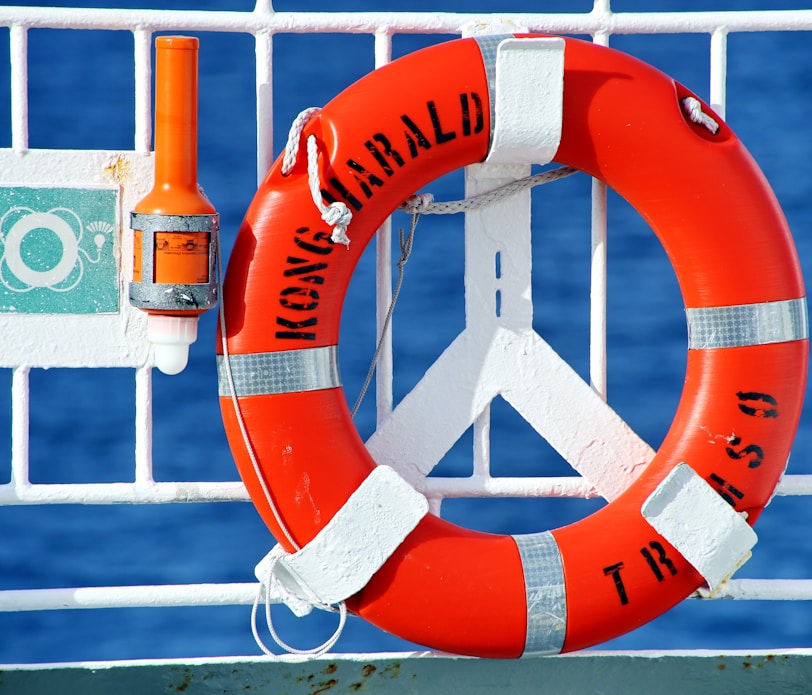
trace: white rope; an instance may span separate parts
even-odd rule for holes
[[[335,243],[340,243],[348,247],[350,242],[346,230],[352,219],[352,214],[345,203],[338,201],[325,205],[322,198],[318,167],[318,145],[315,135],[310,135],[307,140],[308,168],[308,179],[312,200],[321,213],[322,220],[334,228],[330,239]]]
[[[312,117],[322,110],[318,107],[309,107],[299,113],[292,123],[290,128],[286,145],[283,157],[282,170],[282,174],[286,176],[289,175],[296,163],[298,157],[299,145],[304,127]]]
[[[713,118],[702,110],[702,105],[700,101],[693,97],[686,97],[682,102],[682,107],[692,122],[703,126],[709,130],[712,134],[716,134],[719,129],[719,123]]]
[[[309,190],[314,203],[321,214],[322,220],[334,229],[330,239],[335,243],[339,243],[349,247],[350,240],[346,233],[347,228],[352,219],[352,213],[344,202],[337,201],[326,205],[322,198],[318,167],[318,145],[315,135],[309,135],[307,141],[307,165]],[[282,162],[282,174],[288,176],[297,162],[301,142],[301,138],[304,128],[311,118],[322,110],[317,107],[309,107],[298,114],[290,128]]]
[[[559,167],[559,168],[544,172],[509,183],[491,191],[463,200],[440,202],[434,202],[433,194],[417,194],[410,197],[397,209],[412,214],[451,214],[482,209],[493,203],[531,188],[567,177],[579,171],[570,167]]]
[[[260,586],[252,607],[251,618],[251,628],[255,641],[264,654],[277,660],[278,655],[271,651],[266,645],[259,634],[257,623],[257,614],[260,603],[264,602],[266,622],[270,633],[276,644],[290,654],[311,658],[320,656],[328,652],[336,644],[346,624],[347,611],[344,600],[335,607],[323,604],[314,596],[309,596],[306,600],[287,589],[275,574],[276,565],[285,554],[281,546],[276,546],[269,556],[265,574],[260,579]],[[312,607],[331,612],[339,612],[339,623],[333,634],[321,645],[308,649],[300,649],[286,643],[279,635],[274,626],[271,613],[272,602],[284,602],[299,618],[309,614]],[[307,594],[311,593],[306,586],[300,584],[298,588]]]

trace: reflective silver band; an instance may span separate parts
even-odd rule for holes
[[[229,364],[234,388],[238,396],[267,395],[318,390],[341,386],[337,355],[337,345],[323,347],[302,349],[279,352],[229,355]],[[220,397],[232,397],[232,386],[228,378],[224,356],[218,354],[217,361],[219,392]]]
[[[809,338],[806,297],[797,299],[763,303],[731,306],[686,309],[689,345],[689,349],[709,349],[759,345],[793,341]]]
[[[534,534],[512,536],[519,550],[523,567],[526,591],[527,617],[527,631],[525,653],[558,654],[563,647],[566,631],[567,614],[563,565],[557,542],[550,532]]]
[[[489,94],[490,114],[491,140],[493,137],[493,131],[496,119],[495,114],[496,62],[497,52],[499,44],[507,39],[513,38],[513,35],[485,35],[473,37],[476,41],[480,49],[485,70]]]

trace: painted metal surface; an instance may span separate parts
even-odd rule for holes
[[[490,695],[495,692],[516,693],[549,692],[558,695],[582,695],[586,693],[691,693],[695,695],[717,695],[721,693],[768,693],[775,695],[807,692],[812,678],[812,651],[795,651],[716,654],[711,652],[591,653],[570,656],[532,657],[516,661],[479,660],[418,654],[365,655],[361,654],[326,656],[306,662],[259,659],[102,663],[4,667],[0,672],[0,695],[58,692],[62,695],[86,695],[90,693],[115,693],[119,695],[174,693],[190,695],[263,693],[269,695],[315,695],[355,693],[420,693],[424,695]]]

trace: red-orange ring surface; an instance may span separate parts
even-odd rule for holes
[[[570,38],[566,40],[562,137],[555,160],[603,180],[635,206],[661,240],[674,267],[688,314],[691,338],[684,389],[672,427],[648,468],[618,499],[581,521],[529,539],[472,532],[428,514],[362,591],[347,601],[350,610],[388,631],[438,650],[491,657],[517,657],[527,650],[574,651],[621,635],[668,610],[703,584],[702,576],[641,516],[641,504],[677,464],[685,461],[753,524],[773,493],[786,464],[802,407],[808,351],[805,293],[795,249],[781,209],[758,167],[722,119],[716,135],[687,118],[681,100],[696,96],[661,72],[621,52]],[[487,157],[491,125],[489,87],[481,46],[491,38],[454,40],[413,53],[367,75],[335,98],[307,124],[303,136],[315,135],[320,147],[319,167],[325,200],[343,200],[353,212],[350,248],[334,245],[308,190],[305,155],[286,177],[276,161],[247,212],[229,262],[223,291],[228,351],[236,375],[239,406],[264,482],[295,545],[305,545],[332,517],[375,466],[352,423],[340,384],[314,377],[311,356],[322,367],[334,357],[344,294],[357,260],[383,220],[407,197],[443,174]],[[253,502],[275,536],[289,550],[295,549],[276,521],[254,469],[236,419],[228,384],[221,379],[221,407],[231,448]],[[532,605],[549,590],[564,602],[564,615],[546,625]],[[252,390],[238,385],[257,376],[263,384]],[[553,584],[535,574],[549,571]]]

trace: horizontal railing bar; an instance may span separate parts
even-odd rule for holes
[[[0,506],[51,504],[79,504],[92,505],[115,504],[163,504],[181,502],[238,502],[251,501],[241,481],[228,482],[170,482],[134,483],[42,484],[18,485],[11,483],[0,485]],[[565,477],[472,477],[462,478],[428,477],[417,487],[430,498],[498,497],[528,498],[533,497],[576,498],[591,499],[599,496],[594,487],[586,480],[578,476]],[[775,492],[780,496],[812,496],[812,475],[786,475]]]
[[[705,599],[767,600],[807,601],[812,599],[812,579],[734,579],[724,583],[715,591],[711,593],[706,589],[699,589],[698,597]]]
[[[242,482],[156,482],[151,483],[32,484],[21,486],[10,484],[0,485],[0,506],[48,504],[162,504],[180,502],[223,502],[250,501],[248,494]]]
[[[204,584],[98,587],[18,590],[0,591],[0,612],[13,612],[70,609],[169,607],[246,605],[253,604],[259,589],[259,583],[234,583],[230,584]]]
[[[282,33],[322,32],[357,33],[415,33],[458,34],[466,24],[493,21],[494,16],[489,14],[405,12],[252,12],[177,10],[145,10],[27,7],[0,7],[0,26],[21,25],[30,28],[102,29],[132,31],[134,27],[148,31],[177,30],[257,33],[261,32]],[[619,13],[604,12],[574,13],[507,13],[499,16],[499,21],[510,21],[535,31],[594,34],[601,31],[616,34],[639,33],[712,33],[723,26],[728,32],[782,31],[812,31],[812,10],[755,10],[751,11]]]
[[[528,478],[473,476],[465,478],[426,477],[419,486],[421,492],[430,497],[447,498],[496,497],[514,497],[518,498],[539,497],[551,497],[594,498],[600,496],[595,488],[581,476]]]
[[[785,475],[779,483],[776,490],[776,495],[787,496],[795,496],[812,495],[812,475],[808,474],[795,474],[791,475]]]
[[[19,612],[70,609],[198,607],[215,606],[250,605],[256,600],[259,588],[259,583],[230,583],[221,584],[155,585],[12,590],[0,591],[0,612]],[[812,579],[734,579],[727,582],[712,593],[705,589],[701,589],[691,597],[707,600],[731,599],[736,600],[780,600],[803,601],[812,600]]]

